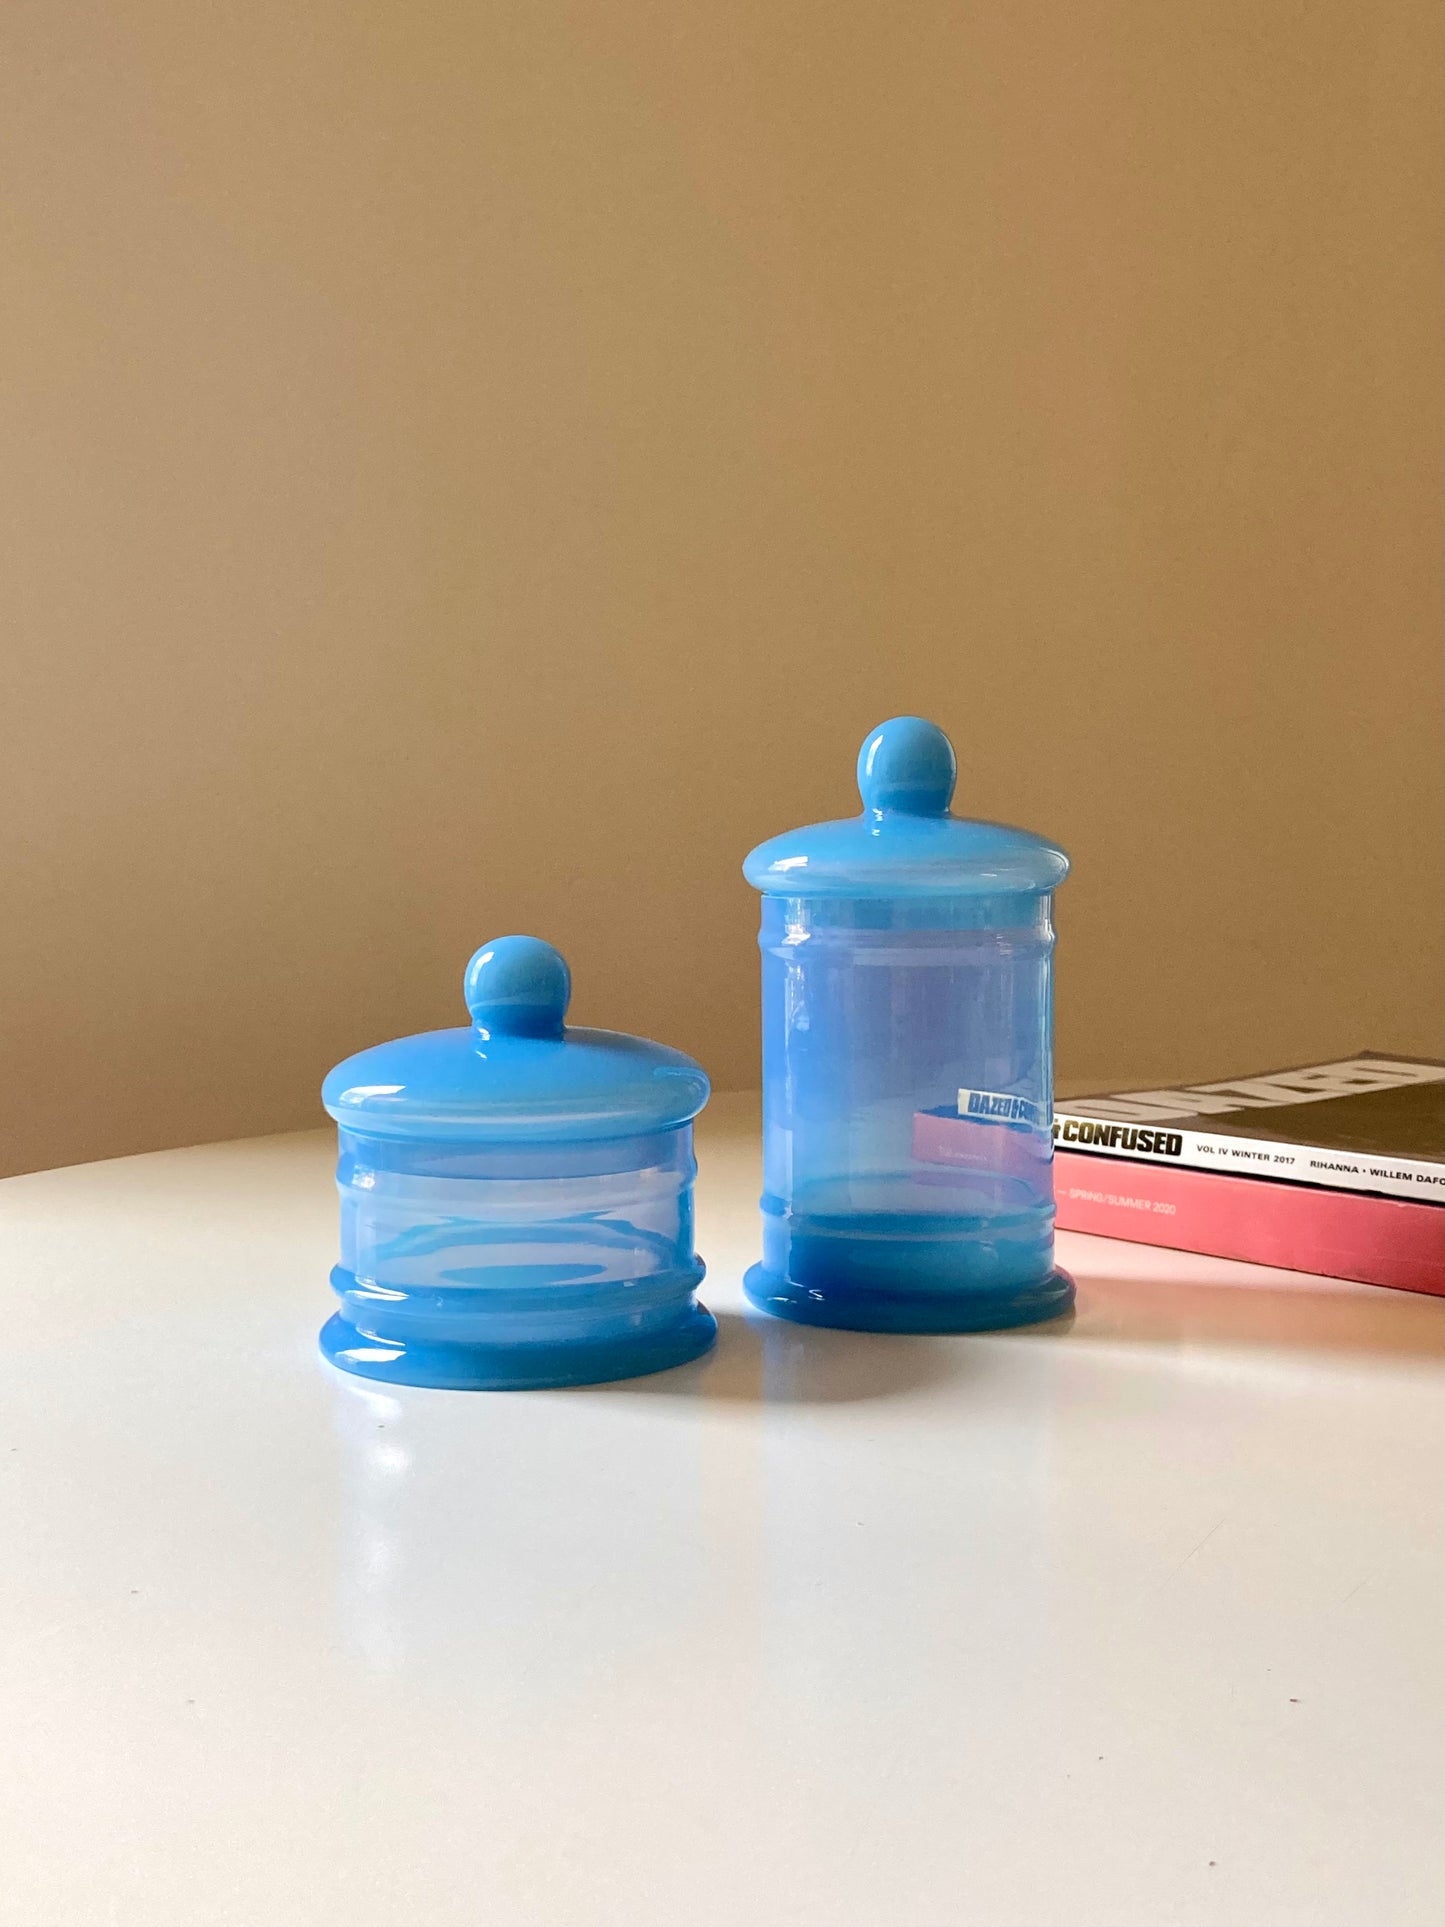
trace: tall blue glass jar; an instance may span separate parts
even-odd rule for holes
[[[754,849],[743,869],[761,895],[764,1129],[763,1255],[746,1277],[748,1297],[764,1310],[801,1322],[866,1330],[944,1332],[1001,1328],[1051,1318],[1070,1307],[1074,1286],[1054,1264],[1052,1160],[1052,894],[1069,870],[1065,853],[1031,832],[951,815],[957,761],[946,735],[922,718],[887,721],[865,741],[857,763],[862,815],[789,832]]]
[[[692,1120],[708,1100],[709,1084],[702,1067],[678,1051],[629,1035],[566,1025],[571,976],[559,952],[536,938],[515,935],[484,945],[469,962],[463,986],[472,1023],[379,1045],[342,1062],[325,1079],[322,1101],[338,1125],[341,1250],[331,1281],[340,1305],[320,1335],[324,1354],[349,1373],[396,1383],[465,1389],[517,1389],[595,1382],[649,1373],[696,1358],[716,1337],[716,1322],[694,1296],[705,1271],[694,1248]]]

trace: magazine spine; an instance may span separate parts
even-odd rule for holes
[[[1439,1296],[1445,1293],[1445,1210],[1438,1204],[1294,1184],[1275,1184],[1235,1173],[1097,1157],[1062,1149],[1054,1159],[1057,1228]]]
[[[1331,1191],[1350,1191],[1427,1203],[1445,1204],[1445,1163],[1401,1158],[1185,1129],[1166,1124],[1138,1127],[1062,1109],[1055,1113],[1055,1152],[1168,1168],[1190,1168],[1215,1174],[1262,1179]],[[1165,1150],[1139,1147],[1140,1132],[1153,1143],[1164,1139]]]

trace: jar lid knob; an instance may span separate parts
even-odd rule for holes
[[[510,1036],[537,1038],[561,1038],[571,991],[570,971],[563,957],[552,945],[532,936],[512,935],[490,941],[474,953],[464,975],[464,996],[475,1027],[481,1037]]]
[[[865,810],[876,813],[894,811],[913,816],[936,817],[948,815],[957,775],[956,757],[947,735],[936,725],[916,716],[893,717],[872,731],[861,748],[858,761],[858,786]]]

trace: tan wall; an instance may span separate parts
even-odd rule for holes
[[[513,928],[549,935],[572,957],[578,1018],[644,1030],[700,1054],[722,1088],[755,1082],[755,905],[737,864],[764,833],[853,808],[852,756],[868,726],[901,709],[934,715],[961,749],[960,807],[1053,832],[1077,859],[1061,908],[1060,1061],[1066,1084],[1216,1075],[1358,1047],[1438,1047],[1438,34],[1436,0],[1327,0],[1310,7],[1081,0],[907,8],[890,1],[307,0],[16,1],[0,15],[4,728],[0,932],[5,1165],[12,1169],[318,1121],[317,1082],[352,1047],[460,1017],[459,974],[474,943]]]

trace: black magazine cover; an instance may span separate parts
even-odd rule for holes
[[[1065,1100],[1055,1109],[1054,1138],[1057,1148],[1094,1155],[1144,1160],[1445,1204],[1445,1063],[1363,1050],[1344,1060],[1192,1085],[1123,1092]]]

